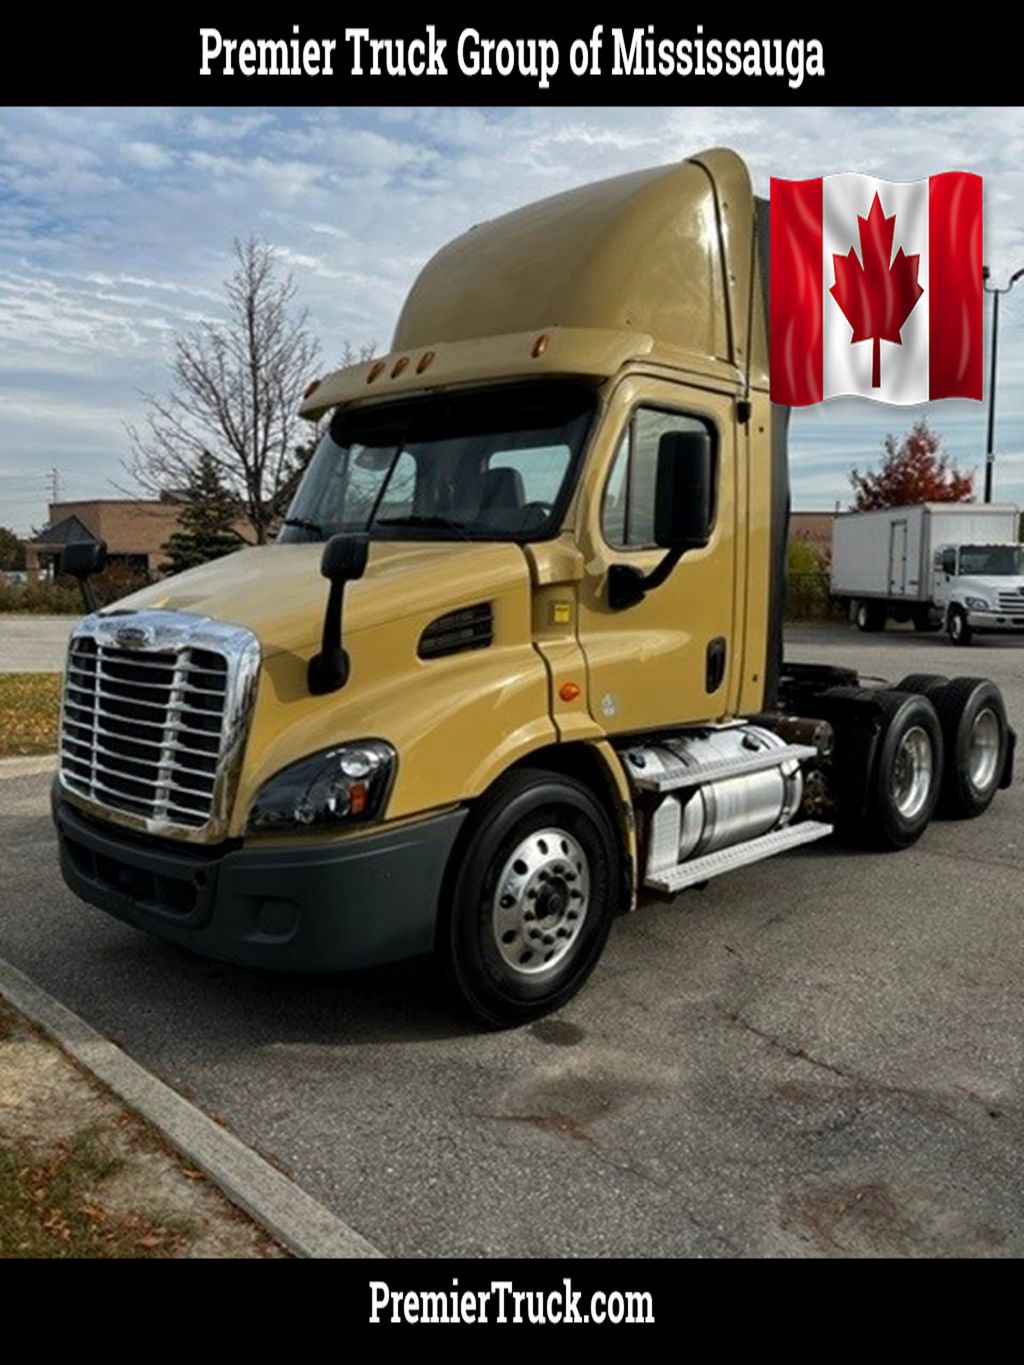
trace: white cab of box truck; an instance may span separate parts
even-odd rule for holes
[[[954,644],[969,645],[976,632],[1024,632],[1024,551],[1019,543],[1020,512],[1016,506],[963,503],[928,503],[841,515],[834,524],[831,581],[832,597],[846,606],[861,631],[882,631],[888,619],[912,623],[917,630],[945,629]]]

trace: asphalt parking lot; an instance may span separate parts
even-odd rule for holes
[[[979,822],[934,823],[914,850],[872,856],[822,844],[742,870],[668,904],[652,903],[618,924],[602,963],[582,995],[559,1015],[517,1032],[479,1035],[447,1006],[422,963],[343,979],[276,978],[193,959],[79,905],[60,883],[46,805],[48,778],[38,775],[0,779],[3,885],[0,895],[0,953],[239,1134],[377,1245],[395,1255],[1024,1255],[1024,1153],[1021,1094],[1024,1029],[1024,797],[1019,783]],[[1024,640],[983,640],[972,650],[955,650],[940,638],[807,627],[791,631],[790,658],[847,664],[894,681],[910,671],[989,674],[1004,688],[1012,722],[1024,732]]]

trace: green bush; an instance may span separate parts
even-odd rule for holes
[[[67,577],[58,577],[53,581],[30,582],[26,584],[0,584],[0,613],[53,614],[81,615],[84,609],[80,590],[75,580]],[[147,575],[114,563],[92,580],[100,606],[105,606],[145,586],[148,581]]]
[[[73,580],[59,579],[55,582],[30,582],[26,584],[0,585],[0,612],[9,613],[57,614],[81,614],[82,608],[80,592]]]
[[[797,620],[826,620],[841,617],[841,612],[831,601],[828,555],[805,541],[796,539],[790,541],[787,548],[787,571],[786,618]]]

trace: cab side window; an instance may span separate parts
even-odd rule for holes
[[[663,435],[670,432],[709,430],[709,424],[701,419],[674,412],[642,407],[635,410],[620,443],[605,490],[602,509],[602,528],[605,539],[614,548],[653,548],[657,465],[659,443]],[[717,462],[717,442],[714,447]]]

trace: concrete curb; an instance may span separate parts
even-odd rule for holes
[[[52,754],[18,757],[0,759],[0,780],[6,777],[18,777],[42,774],[56,769],[57,763],[57,754]]]
[[[50,1035],[69,1054],[149,1122],[189,1161],[202,1170],[227,1196],[296,1256],[314,1258],[371,1258],[384,1254],[228,1131],[156,1077],[5,960],[0,957],[0,992],[10,1004]]]

